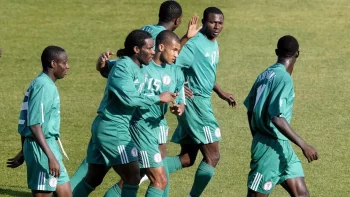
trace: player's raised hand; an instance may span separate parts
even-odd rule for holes
[[[233,96],[233,95],[229,93],[224,92],[220,94],[219,93],[219,97],[224,100],[228,102],[229,106],[234,107],[238,106],[237,105],[237,102]]]
[[[96,69],[99,71],[105,67],[105,65],[106,61],[115,53],[109,52],[105,52],[101,54],[98,59],[96,65]]]
[[[163,93],[159,95],[160,101],[162,103],[167,103],[169,102],[174,103],[175,98],[178,96],[178,93],[164,92]]]
[[[307,159],[309,163],[313,161],[313,160],[317,160],[318,158],[318,154],[315,148],[314,148],[310,145],[306,144],[302,147],[301,148],[302,150],[304,155]]]
[[[53,158],[49,158],[49,171],[51,175],[55,177],[59,177],[60,175],[60,166],[56,158],[54,156]]]
[[[7,167],[12,168],[16,168],[23,164],[24,162],[24,158],[23,151],[20,151],[15,157],[7,160]]]
[[[181,116],[183,114],[185,107],[185,105],[183,104],[174,104],[174,105],[170,107],[171,114],[172,113],[176,115]]]
[[[99,58],[99,61],[101,64],[106,62],[114,53],[110,52],[105,52],[101,54]]]
[[[202,28],[202,25],[197,28],[197,26],[199,18],[198,16],[192,16],[191,20],[189,21],[187,33],[186,32],[187,38],[191,38],[195,36]]]

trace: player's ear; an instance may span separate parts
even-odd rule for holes
[[[275,49],[275,53],[277,57],[279,55],[278,50],[279,49]]]
[[[181,22],[181,17],[180,17],[176,19],[174,24],[175,26],[179,26]]]
[[[139,54],[140,52],[140,48],[138,46],[134,46],[133,51],[134,49],[134,53]]]
[[[50,66],[51,68],[55,68],[57,64],[55,60],[52,60]]]
[[[163,52],[165,48],[164,44],[159,44],[158,46],[158,50],[161,52]]]

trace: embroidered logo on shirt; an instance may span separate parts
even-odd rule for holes
[[[169,75],[165,75],[164,77],[163,75],[162,82],[164,85],[169,85],[171,82],[171,77]]]

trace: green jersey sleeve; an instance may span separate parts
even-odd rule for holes
[[[186,43],[182,48],[178,57],[176,60],[176,64],[180,66],[181,67],[190,68],[194,60],[195,52],[195,47],[194,43],[190,40],[186,42]]]
[[[28,105],[28,119],[27,126],[30,126],[38,124],[43,124],[45,119],[45,114],[50,110],[54,100],[53,95],[55,95],[55,89],[48,85],[40,84],[42,85],[34,85],[29,94]]]
[[[160,100],[159,96],[146,96],[140,93],[136,88],[134,84],[133,76],[132,75],[132,71],[126,66],[121,65],[118,65],[114,66],[109,76],[108,77],[108,90],[112,91],[124,105],[132,107],[137,107],[148,106],[160,102]]]
[[[184,84],[185,82],[184,75],[180,67],[177,67],[176,70],[176,77],[177,79],[175,91],[176,92],[178,93],[178,97],[176,98],[175,103],[180,104],[186,104],[186,100],[184,90]]]
[[[276,89],[272,91],[273,93],[270,98],[270,101],[268,109],[268,113],[271,118],[279,116],[286,117],[286,113],[288,113],[288,102],[290,98],[290,94],[293,90],[293,83],[287,80],[283,80],[274,88]]]
[[[246,106],[247,111],[252,112],[254,108],[255,104],[256,92],[255,88],[255,84],[254,84],[251,89],[249,93],[244,102],[245,108]]]

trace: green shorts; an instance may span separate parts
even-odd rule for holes
[[[219,126],[214,116],[213,112],[210,98],[205,98],[198,96],[193,97],[195,98],[188,99],[186,104],[185,111],[182,116],[178,116],[178,125],[172,137],[171,141],[175,143],[182,144],[207,144],[219,141],[221,140],[221,134]]]
[[[303,169],[301,163],[299,159],[293,150],[291,145],[288,140],[280,140],[269,137],[259,133],[256,133],[253,139],[251,150],[251,160],[250,167],[251,169],[248,176],[248,188],[254,191],[264,194],[269,194],[273,191],[274,186],[283,182],[288,179],[299,177],[304,177]]]
[[[123,127],[118,123],[104,118],[98,115],[93,122],[91,130],[92,134],[91,141],[88,146],[87,155],[87,162],[94,164],[103,164],[107,166],[112,166],[130,163],[138,160],[138,152],[128,130],[128,127]]]
[[[166,144],[168,139],[168,135],[169,127],[166,125],[162,125],[160,126],[159,126],[157,130],[158,130],[158,143],[161,144]]]
[[[155,125],[152,125],[141,120],[142,121],[132,122],[130,126],[130,133],[134,141],[139,152],[139,164],[140,168],[151,168],[162,167],[163,163],[161,155],[159,148],[159,139],[161,132],[159,124]]]
[[[32,190],[47,191],[56,191],[57,185],[61,185],[65,183],[69,182],[69,177],[67,173],[66,169],[62,161],[62,156],[58,145],[55,138],[50,138],[46,139],[48,145],[51,150],[55,156],[60,166],[60,176],[57,178],[50,175],[49,170],[49,163],[48,159],[46,155],[40,147],[38,143],[32,138],[26,138],[24,142],[23,150],[24,152],[24,156],[27,168],[27,178],[28,188]]]

